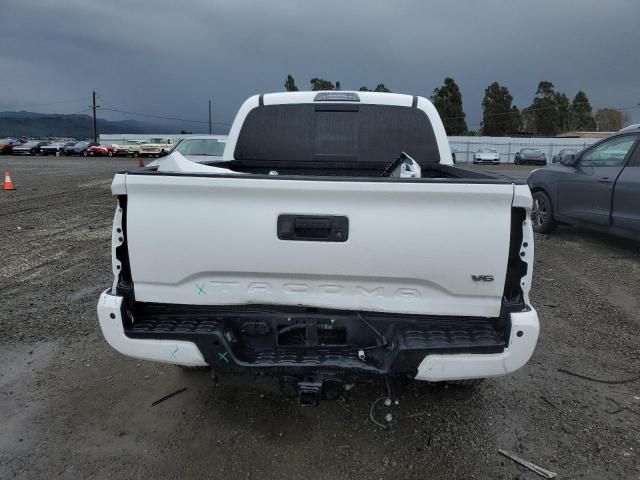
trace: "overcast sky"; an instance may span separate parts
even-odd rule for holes
[[[548,80],[572,98],[579,89],[585,90],[594,107],[632,108],[640,103],[640,0],[466,0],[448,1],[404,0],[325,0],[321,2],[285,0],[0,0],[0,110],[21,110],[74,113],[89,105],[91,90],[97,90],[102,105],[129,111],[207,120],[207,99],[213,98],[215,121],[230,122],[243,99],[255,93],[282,90],[286,75],[291,72],[301,90],[309,88],[309,79],[316,76],[340,82],[344,90],[385,83],[392,91],[428,96],[449,75],[461,86],[469,128],[479,127],[484,87],[496,80],[510,89],[519,108],[529,105],[539,80]],[[640,123],[640,108],[626,112]],[[104,111],[103,117],[117,118]]]

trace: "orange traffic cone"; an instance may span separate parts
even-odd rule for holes
[[[145,167],[144,161],[142,157],[140,155],[139,160],[139,167]]]
[[[8,171],[4,171],[4,179],[3,190],[15,190],[15,187],[11,179]]]

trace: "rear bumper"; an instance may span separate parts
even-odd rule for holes
[[[248,355],[238,347],[243,344],[223,331],[216,319],[199,320],[195,313],[178,328],[175,321],[163,314],[144,320],[136,320],[137,327],[125,327],[122,316],[126,315],[122,297],[103,292],[98,303],[98,317],[104,337],[113,348],[123,354],[140,359],[191,366],[212,365],[219,373],[257,370],[273,374],[299,374],[323,371],[341,372],[355,375],[367,374],[412,373],[417,380],[436,381],[483,378],[508,374],[523,366],[531,356],[537,342],[539,326],[535,310],[512,314],[508,346],[483,326],[461,332],[459,328],[444,333],[440,330],[421,331],[416,325],[399,322],[394,326],[389,348],[362,349],[366,359],[359,358],[357,347],[345,348],[316,348],[311,355],[303,349],[282,347],[275,349],[256,348]]]
[[[511,328],[509,345],[502,353],[492,354],[429,355],[421,362],[415,379],[435,382],[437,381],[485,378],[500,376],[514,372],[526,364],[531,357],[536,346],[539,333],[539,323],[537,312],[531,307],[529,311],[511,314]]]
[[[140,359],[189,366],[208,366],[202,355],[194,343],[183,341],[161,340],[143,340],[130,338],[125,335],[122,317],[123,307],[123,297],[112,295],[105,291],[100,296],[97,309],[100,326],[106,341],[116,350],[125,355]]]

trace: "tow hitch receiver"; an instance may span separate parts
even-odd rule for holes
[[[322,391],[322,382],[317,380],[313,381],[302,381],[298,383],[298,389],[300,402],[302,406],[318,406],[321,397]]]
[[[341,395],[345,388],[344,380],[334,375],[319,373],[320,374],[309,376],[285,376],[280,378],[280,388],[283,394],[291,398],[298,397],[301,405],[306,406],[318,406],[320,400],[335,400]]]

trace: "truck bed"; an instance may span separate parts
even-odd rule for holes
[[[336,180],[336,176],[351,181],[389,181],[396,182],[443,181],[455,183],[484,183],[526,185],[526,180],[517,180],[507,176],[491,172],[482,172],[462,167],[439,164],[421,164],[422,179],[380,177],[387,165],[378,163],[313,162],[265,161],[256,162],[236,160],[231,161],[219,161],[203,162],[199,165],[222,168],[230,171],[230,173],[249,174],[256,177],[268,177],[272,178],[293,177],[303,181],[307,177],[312,177],[317,180]],[[209,177],[224,176],[230,175],[212,172],[198,171],[191,172],[187,169],[178,171],[160,171],[157,166],[143,168],[135,167],[119,172],[137,175],[193,175]],[[269,173],[276,171],[278,176]]]

